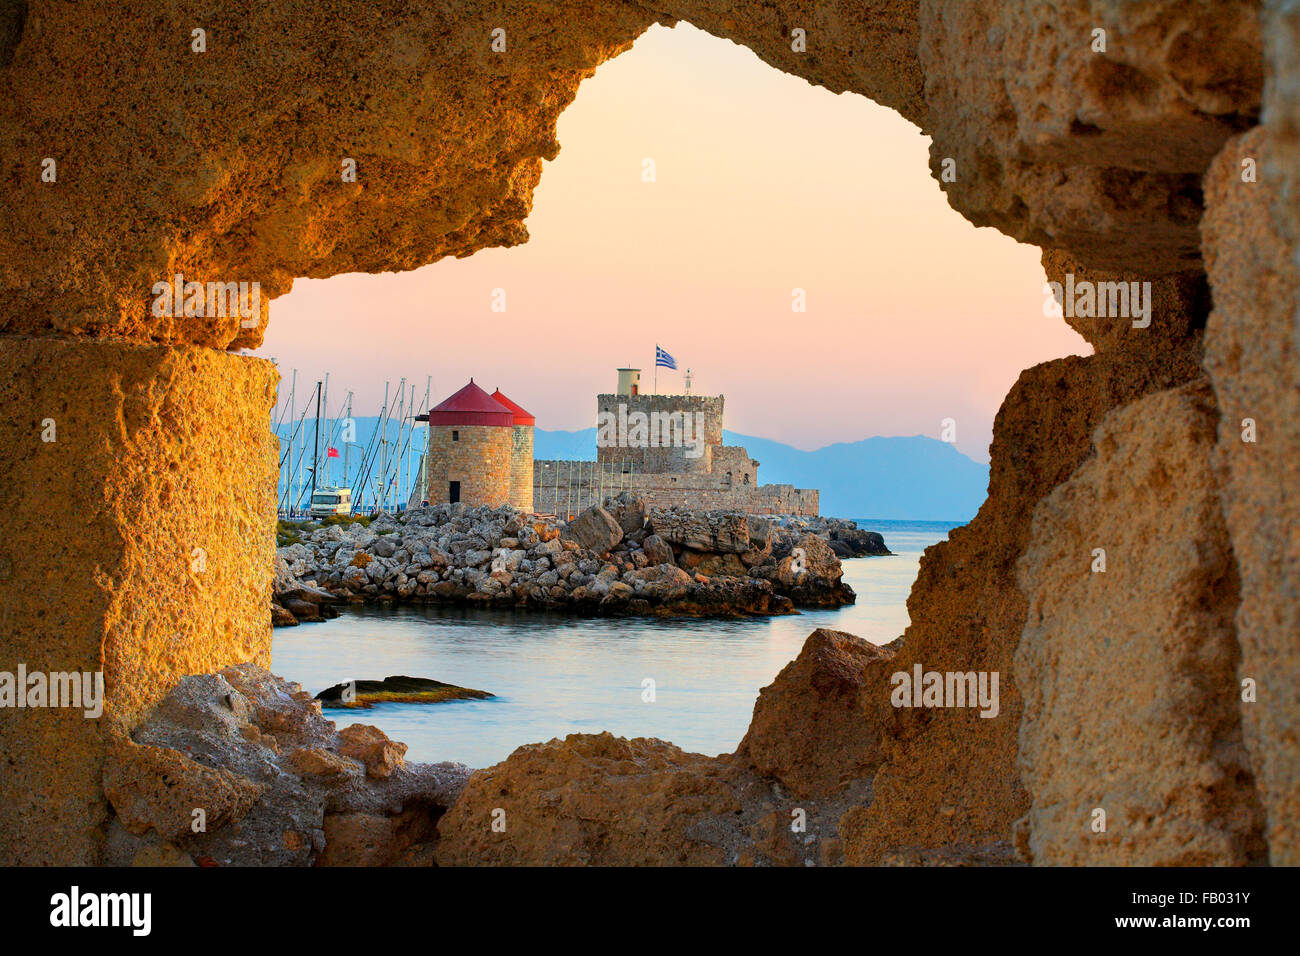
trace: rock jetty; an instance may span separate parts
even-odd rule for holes
[[[838,607],[855,601],[854,591],[842,581],[841,556],[888,553],[880,536],[838,519],[762,517],[735,512],[650,509],[636,495],[625,493],[581,513],[571,522],[499,508],[440,505],[377,518],[368,524],[333,525],[312,530],[304,540],[278,549],[273,624],[329,617],[332,602],[415,602],[564,609],[594,614],[720,617],[795,613],[797,607]]]

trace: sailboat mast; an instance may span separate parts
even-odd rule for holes
[[[398,422],[399,430],[395,447],[397,454],[393,462],[393,477],[394,497],[398,499],[394,502],[395,510],[400,506],[400,486],[399,480],[401,465],[401,443],[405,420],[406,390],[406,378],[402,377],[399,384],[400,395],[399,399]],[[390,480],[386,475],[386,481]]]
[[[330,424],[328,396],[329,373],[326,371],[324,379],[323,400],[325,415],[325,435],[323,449],[325,464],[325,478],[324,487],[332,486],[331,474],[332,470],[328,453],[329,443],[332,432]]]
[[[347,394],[345,418],[344,417],[345,427],[344,433],[340,435],[343,446],[343,482],[345,486],[351,487],[351,482],[349,476],[349,466],[350,444],[347,440],[347,425],[352,422],[352,392],[350,389]]]
[[[386,431],[387,422],[389,415],[389,397],[390,391],[389,382],[385,381],[384,414],[380,424],[379,469],[378,486],[376,490],[376,505],[381,514],[384,509],[384,488],[382,476],[386,470],[386,444],[387,440]]]
[[[316,490],[319,459],[319,441],[321,406],[321,389],[322,383],[318,380],[316,394],[316,409],[313,454],[311,489],[313,499]]]
[[[294,488],[296,473],[296,467],[294,461],[294,453],[296,442],[296,428],[290,437],[289,458],[288,462],[289,466],[287,481],[288,506],[291,511],[294,499]],[[292,371],[289,411],[290,419],[296,408],[296,383],[297,371],[295,367]]]

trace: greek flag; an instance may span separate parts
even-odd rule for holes
[[[663,349],[656,345],[656,353],[655,366],[660,368],[660,366],[675,370],[677,366],[674,358]]]

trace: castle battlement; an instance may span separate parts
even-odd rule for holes
[[[620,369],[619,392],[598,394],[596,462],[537,462],[534,466],[534,506],[540,512],[570,515],[623,490],[634,490],[655,507],[682,506],[705,510],[726,509],[761,514],[783,513],[817,515],[820,494],[814,489],[797,489],[789,485],[758,485],[758,463],[743,447],[723,445],[724,396],[645,394],[639,393],[639,369]]]

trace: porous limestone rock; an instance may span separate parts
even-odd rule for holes
[[[196,811],[203,811],[203,825],[215,828],[236,824],[245,817],[262,793],[261,786],[222,767],[208,768],[173,749],[136,745],[128,739],[121,739],[111,748],[104,775],[104,791],[120,823],[133,834],[143,835],[153,831],[166,842],[192,833]]]
[[[1243,741],[1236,674],[1239,654],[1233,621],[1238,602],[1237,574],[1213,475],[1217,407],[1204,380],[1128,404],[1105,417],[1093,437],[1097,453],[1035,508],[1029,545],[1019,565],[1022,587],[1033,597],[1015,661],[1016,682],[1024,698],[1018,762],[1030,798],[1028,848],[1035,865],[1240,865],[1260,862],[1265,855],[1261,810]]]
[[[1213,3],[1160,0],[1134,5],[1120,0],[1069,0],[1050,4],[1029,0],[977,4],[922,0],[919,55],[925,77],[926,131],[932,135],[931,168],[954,208],[975,224],[993,226],[1022,241],[1067,252],[1090,268],[1154,276],[1196,269],[1199,260],[1200,176],[1225,141],[1253,123],[1259,111],[1263,74],[1257,0],[1223,0]],[[1096,49],[1098,30],[1105,30],[1105,52]]]
[[[1086,282],[1091,289],[1105,291],[1107,296],[1106,315],[1099,314],[1101,309],[1090,316],[1062,308],[1062,319],[1099,352],[1114,353],[1151,354],[1183,348],[1186,341],[1203,325],[1210,310],[1210,293],[1205,274],[1199,270],[1161,275],[1154,275],[1135,270],[1121,273],[1087,268],[1062,250],[1044,250],[1041,259],[1048,281],[1059,284],[1063,295],[1070,286],[1078,290]],[[1107,283],[1124,283],[1132,294],[1136,282],[1139,297],[1149,304],[1150,316],[1137,319],[1134,306],[1112,313]],[[1056,291],[1045,287],[1044,302]],[[1150,286],[1149,299],[1144,288]],[[1142,327],[1147,317],[1150,324]]]
[[[185,674],[210,672],[240,660],[269,664],[271,629],[267,617],[272,569],[276,450],[267,426],[275,373],[271,363],[200,349],[67,338],[6,336],[0,346],[0,449],[0,483],[11,504],[3,510],[0,634],[0,670],[104,672],[104,714],[88,720],[81,709],[46,708],[5,711],[0,727],[0,860],[34,864],[91,863],[98,857],[106,809],[102,789],[103,760],[110,738],[135,724]],[[59,839],[23,839],[34,827],[60,834]]]
[[[577,735],[522,747],[497,766],[476,772],[452,810],[439,819],[434,852],[437,865],[698,865],[789,866],[836,865],[843,861],[836,823],[846,806],[867,796],[861,785],[834,798],[794,797],[778,783],[758,776],[732,756],[708,757],[683,751],[663,741],[645,738],[626,739],[606,734]]]
[[[741,804],[726,781],[727,765],[718,759],[684,752],[669,743],[650,738],[623,739],[606,734],[574,736],[519,748],[503,763],[474,773],[464,794],[439,824],[438,865],[607,865],[634,862],[641,865],[721,865],[727,859],[722,848],[684,836],[689,828],[714,816],[736,813]]]
[[[669,15],[749,48],[763,60],[786,73],[802,77],[833,92],[854,91],[895,110],[917,125],[924,126],[926,109],[918,50],[920,31],[919,0],[785,0],[778,4],[756,0],[637,0],[643,6]]]
[[[382,779],[391,776],[393,772],[403,766],[407,744],[390,740],[380,729],[371,725],[353,724],[339,731],[340,744],[339,751],[343,756],[356,758],[365,765],[367,775],[372,778]]]
[[[255,347],[263,337],[269,300],[288,291],[295,277],[413,269],[438,259],[521,242],[543,160],[557,156],[556,119],[597,65],[622,51],[657,18],[645,7],[602,0],[442,3],[423,0],[393,8],[335,0],[285,0],[272,4],[235,0],[194,20],[158,22],[149,7],[94,0],[72,6],[23,3],[6,43],[0,81],[0,151],[13,186],[0,193],[0,331],[107,335],[224,348]],[[261,307],[250,329],[238,317],[158,316],[151,313],[153,285],[178,274],[190,282],[260,282]],[[206,30],[206,52],[192,51],[191,25]],[[42,161],[56,160],[57,182],[41,182]],[[495,29],[504,30],[505,51],[492,50]],[[344,177],[346,160],[355,161],[355,182]]]
[[[374,728],[356,725],[337,733],[310,695],[250,663],[209,674],[184,677],[131,736],[117,740],[106,764],[104,784],[112,812],[106,828],[105,862],[116,865],[174,851],[216,865],[366,865],[428,862],[437,818],[455,801],[469,776],[469,769],[457,764],[408,764],[400,759],[406,745],[392,742]]]
[[[1271,127],[1258,129],[1228,144],[1206,177],[1207,214],[1203,225],[1207,268],[1215,290],[1215,306],[1206,331],[1206,363],[1221,411],[1216,459],[1221,473],[1220,495],[1240,579],[1240,600],[1235,623],[1241,657],[1237,677],[1255,684],[1254,700],[1240,703],[1247,744],[1267,815],[1270,858],[1275,865],[1300,865],[1300,654],[1296,653],[1300,626],[1300,447],[1300,324],[1296,323],[1300,291],[1296,238],[1269,200],[1287,189],[1275,179],[1279,169]],[[1243,181],[1243,160],[1255,159],[1260,182]],[[1300,11],[1294,10],[1295,29],[1300,33]],[[1300,196],[1299,169],[1292,195]]]

